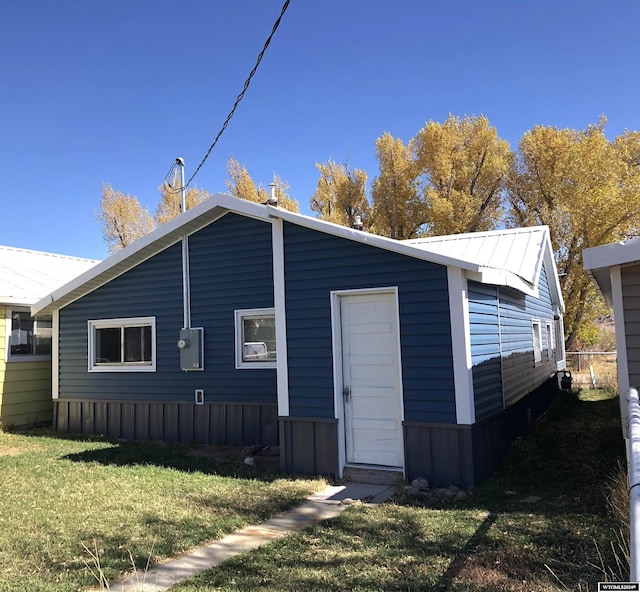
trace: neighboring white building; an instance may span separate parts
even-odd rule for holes
[[[62,285],[93,266],[97,261],[4,246],[0,246],[0,423],[0,425],[21,425],[51,420],[51,344],[53,327],[51,317],[31,318],[30,306],[57,287]]]
[[[627,428],[629,414],[627,407],[626,394],[631,386],[640,387],[640,238],[583,250],[584,268],[594,281],[608,305],[612,307],[614,311],[618,367],[618,377],[620,393],[621,416],[624,435],[628,437]]]

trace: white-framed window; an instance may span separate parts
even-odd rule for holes
[[[90,372],[156,372],[156,338],[155,317],[133,317],[124,318],[93,320],[88,320],[88,368]]]
[[[554,321],[554,334],[556,350],[556,362],[564,362],[565,358],[564,341],[564,331],[562,318],[555,318]]]
[[[549,359],[553,359],[555,356],[555,334],[552,322],[548,321],[547,320],[546,325],[547,350]]]
[[[536,366],[542,362],[542,335],[541,324],[540,320],[532,320],[533,347],[534,349],[534,360]]]
[[[277,352],[276,345],[275,308],[264,308],[260,309],[235,310],[235,354],[236,368],[275,368]]]
[[[7,361],[28,361],[47,360],[51,359],[52,341],[52,316],[46,316],[35,318],[31,316],[29,308],[7,308]]]

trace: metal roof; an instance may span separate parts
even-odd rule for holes
[[[31,305],[61,285],[95,265],[98,261],[5,246],[0,246],[0,304]]]
[[[474,263],[479,267],[477,279],[482,282],[509,286],[536,295],[538,282],[542,264],[545,259],[555,268],[547,226],[530,227],[453,235],[408,240],[403,242],[428,251]]]
[[[518,282],[505,283],[503,276],[516,277],[513,273],[509,274],[495,262],[496,268],[485,268],[473,257],[471,252],[448,250],[437,245],[435,241],[449,238],[471,237],[476,238],[475,234],[452,237],[439,237],[431,244],[424,241],[399,241],[363,232],[271,206],[254,203],[224,194],[216,194],[140,239],[43,298],[32,306],[32,314],[46,314],[63,307],[94,290],[168,247],[180,241],[183,236],[196,232],[227,213],[232,212],[269,222],[278,219],[329,234],[438,264],[461,268],[472,278],[493,283],[509,285],[530,293],[535,290],[543,255],[540,251],[550,247],[547,228],[519,229],[522,234],[516,242],[519,246],[527,237],[531,245],[521,255],[527,258],[533,257],[535,261],[520,262],[520,271],[525,277]],[[487,248],[491,243],[492,233],[477,233],[485,236]],[[502,231],[506,234],[514,234],[514,231]],[[560,294],[558,302],[563,303]],[[492,274],[486,272],[490,269]]]
[[[584,267],[590,277],[594,280],[607,303],[613,307],[611,276],[610,271],[611,267],[640,262],[640,238],[636,238],[625,241],[589,248],[583,250],[583,261]]]

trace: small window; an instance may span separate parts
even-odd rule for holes
[[[534,359],[535,365],[541,364],[542,360],[542,341],[541,322],[538,320],[533,320],[532,323],[533,337]]]
[[[40,359],[50,359],[52,346],[52,320],[51,316],[32,318],[28,310],[12,309],[9,314],[8,330],[9,359],[13,361]]]
[[[563,323],[562,318],[558,318],[554,320],[554,339],[556,359],[557,362],[562,362],[565,360],[564,343],[564,336]]]
[[[235,310],[236,344],[236,368],[276,368],[276,338],[274,309],[268,308],[266,309]]]
[[[112,372],[117,371],[136,372],[154,372],[156,363],[155,356],[155,317],[145,317],[135,318],[92,320],[88,322],[89,332],[89,371],[98,372]]]
[[[553,359],[555,356],[555,336],[553,328],[553,324],[551,322],[546,322],[547,351],[549,359]]]

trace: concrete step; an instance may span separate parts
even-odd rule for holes
[[[350,465],[344,467],[343,478],[349,481],[358,483],[381,484],[393,485],[404,479],[403,472],[401,469],[376,466],[358,466]]]

